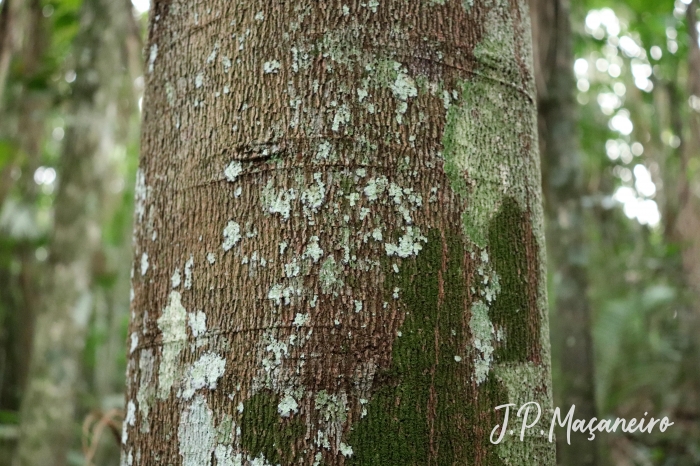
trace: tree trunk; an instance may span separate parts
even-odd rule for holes
[[[137,181],[132,307],[122,462],[126,465],[287,464],[319,465],[554,464],[554,445],[546,440],[551,399],[544,251],[529,17],[526,1],[469,1],[267,2],[208,0],[197,5],[155,1],[150,16],[141,160]],[[521,441],[514,436],[492,446],[488,436],[504,416],[495,406],[539,401],[544,420]]]
[[[36,296],[40,286],[40,265],[35,253],[42,240],[42,233],[38,227],[36,203],[40,191],[33,175],[41,163],[46,121],[51,98],[47,91],[36,85],[42,78],[42,62],[48,43],[46,31],[47,21],[43,14],[40,0],[13,2],[13,35],[17,35],[20,23],[24,36],[15,52],[13,71],[7,80],[14,85],[12,91],[0,96],[0,111],[2,118],[0,125],[0,152],[5,151],[0,159],[0,217],[6,208],[25,214],[24,227],[5,229],[0,233],[4,251],[0,251],[4,257],[1,284],[2,304],[0,314],[0,410],[17,413],[27,381],[36,307]],[[10,466],[17,444],[18,426],[5,424],[7,430],[12,429],[12,435],[0,440],[0,466]],[[23,174],[15,180],[12,172]],[[20,266],[16,269],[11,266],[12,261]]]
[[[77,403],[77,395],[83,383],[81,365],[87,325],[92,311],[94,263],[101,246],[101,222],[115,186],[109,184],[115,173],[112,159],[118,137],[118,109],[124,86],[131,86],[131,80],[123,80],[127,52],[124,38],[133,20],[130,1],[85,0],[81,14],[81,29],[75,39],[76,75],[68,111],[68,121],[58,176],[58,190],[55,202],[54,223],[50,241],[47,285],[41,296],[41,310],[37,316],[28,385],[22,402],[18,464],[24,466],[65,465],[69,448],[75,445],[75,433],[79,428],[74,419]]]
[[[587,256],[585,221],[582,203],[584,194],[583,177],[576,133],[574,91],[573,58],[569,0],[529,0],[533,10],[533,29],[535,41],[535,69],[538,95],[540,148],[541,147],[546,220],[547,255],[552,271],[554,296],[550,296],[552,308],[552,343],[555,349],[554,361],[555,399],[556,405],[564,407],[575,405],[577,415],[587,420],[596,417],[594,377],[594,356],[592,342],[590,303],[588,299]],[[585,433],[572,434],[570,446],[565,436],[559,437],[557,452],[558,464],[570,466],[597,464],[597,440],[590,441]]]
[[[12,59],[21,47],[25,18],[22,15],[22,9],[28,9],[23,0],[4,0],[0,6],[0,109],[3,108],[4,98],[4,93]]]
[[[672,233],[675,240],[681,247],[684,281],[690,296],[689,311],[680,317],[688,345],[683,354],[681,377],[681,382],[684,389],[679,405],[679,417],[696,421],[700,415],[700,375],[697,370],[700,359],[700,345],[696,337],[700,331],[700,238],[698,234],[700,227],[700,48],[698,43],[697,18],[697,10],[700,6],[699,0],[693,0],[687,7],[688,52],[687,93],[677,92],[682,96],[676,111],[680,113],[687,101],[690,105],[686,109],[688,118],[684,121],[680,115],[677,125],[682,142],[678,149],[680,153],[680,169],[676,185],[677,216],[674,223]],[[697,422],[689,422],[688,435],[697,439],[700,435],[700,429]]]

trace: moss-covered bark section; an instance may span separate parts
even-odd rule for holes
[[[494,324],[503,329],[505,333],[502,344],[496,349],[496,359],[501,362],[514,361],[518,362],[541,361],[540,333],[541,329],[541,316],[537,304],[537,296],[541,278],[539,274],[540,267],[537,246],[528,217],[513,198],[507,196],[503,201],[498,212],[490,222],[488,230],[489,257],[500,281],[500,292],[490,311],[491,318]]]
[[[254,459],[261,455],[273,464],[288,464],[295,457],[294,446],[299,437],[303,436],[306,430],[302,420],[295,416],[291,418],[281,418],[278,412],[278,406],[281,398],[276,394],[268,390],[264,390],[254,395],[243,404],[243,411],[241,415],[241,428],[240,439],[241,445]]]
[[[389,277],[385,284],[385,292],[389,298],[398,287],[401,291],[406,316],[393,347],[391,367],[376,376],[381,385],[367,406],[366,416],[356,423],[350,436],[350,444],[356,445],[355,454],[347,463],[354,465],[441,465],[468,464],[479,456],[484,456],[482,464],[503,465],[494,448],[490,448],[482,426],[491,425],[493,407],[507,399],[505,391],[492,376],[481,390],[482,397],[477,398],[470,382],[472,369],[467,356],[471,351],[465,318],[468,297],[467,274],[463,263],[466,253],[463,237],[460,232],[432,230],[427,234],[427,245],[414,262],[406,264],[399,274]]]

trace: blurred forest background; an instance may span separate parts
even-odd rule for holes
[[[609,434],[583,446],[598,454],[574,456],[559,452],[560,464],[649,465],[699,465],[700,459],[700,56],[696,0],[586,0],[568,3],[561,0],[532,0],[534,35],[538,46],[537,65],[544,193],[546,201],[553,368],[555,404],[566,409],[575,401],[578,416],[616,417],[669,416],[675,424],[664,433]],[[68,465],[117,465],[119,456],[129,313],[129,277],[143,71],[149,65],[142,46],[147,24],[147,0],[0,0],[0,466],[9,465],[23,435],[30,448],[48,430],[64,429],[63,441],[70,449]],[[32,408],[51,402],[55,409],[48,419],[32,418]],[[70,314],[60,314],[56,302],[74,301]]]

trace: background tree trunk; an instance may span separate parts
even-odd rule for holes
[[[684,281],[690,296],[690,305],[687,312],[682,315],[682,324],[688,345],[683,353],[682,370],[680,384],[684,387],[682,400],[679,404],[678,417],[686,421],[683,425],[688,427],[688,435],[698,439],[700,435],[700,375],[697,369],[700,362],[700,347],[697,336],[700,331],[700,237],[698,233],[700,229],[700,111],[698,111],[700,100],[700,46],[698,42],[697,20],[697,10],[700,6],[698,0],[692,0],[687,7],[686,14],[688,37],[687,92],[679,91],[679,106],[687,111],[687,120],[683,121],[681,112],[673,112],[679,114],[678,132],[681,136],[681,144],[678,150],[681,157],[674,201],[677,207],[677,215],[672,233],[675,240],[681,245]]]
[[[42,6],[39,0],[22,2],[3,2],[3,7],[9,9],[11,3],[14,20],[9,22],[14,29],[11,35],[9,29],[2,31],[9,36],[16,36],[21,23],[24,38],[18,42],[19,49],[14,50],[14,72],[9,74],[6,84],[12,86],[11,91],[0,95],[0,110],[2,117],[0,124],[0,207],[0,218],[8,208],[24,215],[24,226],[0,232],[0,240],[4,245],[15,243],[15,256],[5,263],[7,249],[1,252],[3,259],[0,283],[0,376],[0,412],[18,414],[22,394],[26,386],[33,334],[36,299],[40,286],[39,262],[36,258],[36,251],[43,238],[37,219],[36,200],[40,192],[33,175],[41,163],[46,121],[49,113],[51,98],[45,87],[37,84],[44,82],[42,62],[48,45],[47,22],[42,13]],[[0,466],[9,466],[14,456],[19,430],[15,424],[4,429],[7,434],[0,441]],[[11,265],[13,261],[19,266],[14,271]],[[14,180],[13,174],[24,174]]]
[[[118,120],[121,98],[128,98],[121,90],[132,86],[131,80],[124,82],[122,70],[128,65],[125,35],[131,30],[133,21],[131,3],[127,1],[85,0],[81,15],[81,29],[75,40],[75,80],[68,112],[69,117],[58,175],[59,184],[49,251],[49,270],[46,287],[41,296],[41,306],[37,316],[28,385],[22,401],[18,465],[66,465],[67,452],[73,445],[78,424],[74,419],[78,402],[77,395],[84,387],[81,370],[82,354],[94,299],[92,278],[100,273],[97,268],[101,245],[101,222],[115,190],[110,183],[114,178],[113,156],[116,142],[120,136]]]
[[[539,116],[539,131],[542,162],[546,220],[547,255],[551,270],[552,342],[556,349],[553,364],[555,405],[565,408],[575,404],[577,415],[584,419],[597,418],[594,379],[594,355],[592,343],[590,302],[588,298],[587,255],[585,220],[582,204],[584,194],[583,175],[576,132],[572,37],[571,33],[569,0],[531,0],[535,46],[535,62]],[[565,436],[559,436],[557,452],[558,464],[570,466],[597,464],[597,440],[588,441],[588,435],[573,433],[570,446]]]
[[[134,268],[122,464],[233,464],[420,465],[443,464],[554,464],[554,447],[536,428],[522,442],[512,437],[495,447],[488,436],[503,417],[493,409],[500,404],[538,401],[550,417],[551,399],[544,251],[529,14],[524,1],[467,1],[267,2],[208,0],[195,5],[155,1],[150,14],[141,162],[137,180]]]

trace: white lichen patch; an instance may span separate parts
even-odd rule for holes
[[[155,388],[153,382],[154,367],[155,361],[152,349],[144,349],[140,352],[139,359],[139,366],[140,376],[136,398],[141,416],[141,432],[149,432],[149,418],[150,406],[155,397]]]
[[[268,61],[263,64],[263,70],[265,74],[278,73],[279,70],[281,66],[281,63],[277,60],[270,60],[272,61]]]
[[[314,235],[310,238],[305,250],[302,255],[302,259],[311,258],[315,264],[320,259],[323,255],[324,251],[319,245],[319,237]]]
[[[469,324],[473,340],[473,344],[476,351],[474,355],[474,370],[473,379],[479,384],[483,383],[487,378],[490,368],[494,351],[494,347],[492,346],[495,330],[488,316],[488,307],[480,301],[476,301],[471,308],[471,316]]]
[[[313,177],[314,177],[315,184],[302,191],[300,199],[302,204],[304,213],[309,220],[311,220],[313,215],[317,213],[324,202],[326,190],[325,187],[325,183],[321,181],[322,173],[314,173]]]
[[[255,17],[253,18],[257,21],[262,22],[264,19],[264,14],[261,10],[260,12],[256,13]]]
[[[189,290],[192,286],[192,268],[194,264],[194,260],[192,255],[190,257],[186,263],[184,268],[185,278],[184,284],[184,288]]]
[[[412,256],[417,256],[422,249],[421,242],[427,242],[427,238],[421,235],[421,233],[418,227],[409,226],[405,228],[405,234],[400,237],[398,244],[392,243],[385,243],[385,251],[388,256],[396,256],[404,258]]]
[[[206,352],[198,360],[189,367],[182,382],[181,397],[186,399],[190,399],[194,395],[196,391],[205,388],[212,390],[216,389],[218,379],[222,376],[225,370],[225,366],[226,360],[220,356],[211,352]]]
[[[134,401],[129,400],[127,404],[127,412],[126,416],[124,420],[125,423],[130,426],[134,426],[136,418],[135,417],[136,408],[134,403],[132,402]]]
[[[307,324],[310,320],[310,315],[307,313],[303,314],[301,313],[297,313],[293,322],[293,325],[298,328]]]
[[[516,52],[521,45],[527,47],[527,43],[520,44],[517,39],[524,34],[520,21],[514,21],[510,14],[502,14],[508,7],[501,2],[493,2],[496,6],[487,13],[485,20],[485,36],[474,49],[474,55],[479,66],[477,77],[461,84],[457,91],[452,93],[452,99],[459,98],[459,102],[451,106],[447,112],[447,123],[444,135],[454,142],[444,154],[446,170],[451,173],[450,178],[456,180],[460,173],[479,173],[478,183],[470,180],[474,187],[469,194],[469,202],[463,214],[463,231],[475,245],[484,248],[487,244],[488,226],[492,216],[497,211],[506,192],[516,200],[524,210],[528,207],[528,182],[536,175],[537,165],[522,162],[537,155],[532,147],[526,155],[522,143],[523,137],[530,137],[532,128],[536,123],[535,114],[531,111],[534,89],[531,83],[522,86],[520,60]],[[511,86],[493,86],[493,79],[515,84]],[[518,177],[512,177],[510,173],[519,173]],[[501,128],[511,128],[506,133]]]
[[[141,274],[143,277],[146,273],[149,267],[149,263],[148,254],[144,252],[141,256],[141,260],[140,267]]]
[[[209,252],[206,256],[208,262],[213,265],[216,261],[216,257],[213,253]]]
[[[332,131],[336,132],[340,131],[340,125],[346,125],[350,122],[351,118],[349,107],[346,105],[342,105],[337,108],[334,117],[332,125]]]
[[[195,77],[195,88],[197,88],[197,89],[202,87],[204,82],[204,76],[202,72],[199,72]]]
[[[220,43],[217,41],[214,46],[213,50],[207,58],[206,63],[209,65],[213,64],[215,60],[218,53],[218,51],[220,47]]]
[[[151,195],[152,190],[151,186],[147,186],[144,172],[140,168],[137,169],[135,187],[135,207],[136,221],[140,224],[143,220],[143,218],[146,213],[146,205]]]
[[[138,344],[138,339],[139,341],[138,335],[136,332],[132,332],[130,337],[131,341],[130,348],[130,355],[137,348]]]
[[[159,369],[159,377],[158,392],[159,398],[164,399],[168,397],[176,375],[178,371],[180,351],[182,351],[186,337],[187,313],[181,302],[181,294],[177,291],[170,291],[168,304],[164,309],[161,316],[157,321],[158,326],[162,334],[162,354]]]
[[[277,340],[272,334],[267,333],[264,338],[265,344],[265,353],[261,360],[261,365],[267,376],[267,380],[271,382],[277,379],[275,373],[280,367],[283,361],[283,357],[289,354],[287,343]]]
[[[181,278],[180,269],[176,268],[171,278],[171,284],[173,289],[178,288],[181,283]]]
[[[223,251],[228,251],[234,247],[241,239],[241,233],[240,225],[233,221],[229,221],[223,231],[224,240],[222,244]]]
[[[353,451],[352,447],[340,441],[340,445],[339,450],[342,455],[346,457],[349,457],[353,455]]]
[[[318,146],[316,152],[315,157],[317,161],[329,161],[334,159],[333,147],[329,141],[322,141]]]
[[[151,73],[153,72],[154,68],[155,61],[158,55],[158,45],[154,43],[155,44],[152,44],[149,51],[148,68],[148,72]]]
[[[201,311],[196,311],[188,314],[188,323],[190,327],[192,334],[196,338],[206,333],[206,315]]]
[[[315,443],[318,447],[329,449],[333,448],[340,450],[341,445],[349,410],[347,394],[343,391],[338,393],[330,394],[325,390],[321,390],[315,396],[314,405],[319,415],[319,428],[316,434]]]
[[[215,447],[214,455],[217,461],[217,466],[243,466],[243,455],[240,453],[234,453],[232,446],[219,444]]]
[[[363,308],[363,302],[359,300],[354,300],[354,309],[356,313],[361,311]]]
[[[358,96],[358,100],[361,104],[365,98],[369,95],[367,90],[362,88],[358,88],[357,91]]]
[[[417,89],[415,85],[415,81],[409,76],[406,74],[405,70],[401,70],[401,64],[395,61],[394,67],[398,72],[395,81],[390,86],[393,93],[396,98],[404,102],[405,102],[411,97],[417,97]]]
[[[388,185],[388,181],[386,177],[382,176],[381,177],[375,178],[370,179],[363,192],[369,201],[376,201],[381,194],[385,191]]]
[[[297,198],[296,192],[292,187],[288,190],[281,190],[277,193],[275,190],[271,179],[263,189],[261,198],[264,211],[274,214],[276,213],[281,215],[284,220],[289,220],[291,213],[291,202]]]
[[[285,270],[285,275],[287,278],[291,278],[299,275],[299,274],[301,270],[300,265],[296,258],[295,258],[289,263],[285,264],[284,268]]]
[[[224,73],[228,73],[232,65],[231,60],[226,56],[222,56],[221,58],[221,62],[223,69]]]
[[[337,294],[337,289],[345,284],[342,279],[342,268],[335,260],[333,256],[330,256],[325,259],[321,265],[321,268],[319,272],[319,280],[322,292],[325,294],[332,293]]]
[[[301,296],[303,293],[303,288],[300,286],[285,286],[281,284],[274,284],[269,290],[267,295],[268,299],[272,300],[276,305],[280,305],[283,300],[285,305],[290,305],[293,296]]]
[[[178,451],[182,459],[182,466],[198,466],[209,464],[216,445],[216,431],[214,427],[213,414],[203,396],[197,395],[194,399],[181,415],[178,430]]]
[[[511,362],[496,364],[493,368],[493,373],[497,381],[504,386],[507,398],[501,403],[512,403],[520,407],[529,402],[536,402],[543,408],[542,419],[552,419],[551,392],[546,381],[550,378],[548,365],[542,364],[536,364],[530,361],[515,363]],[[523,458],[527,457],[536,459],[538,464],[545,464],[550,461],[542,457],[540,452],[533,448],[535,437],[542,438],[539,429],[525,429],[525,441],[507,442],[502,442],[496,447],[499,454],[502,458]],[[503,443],[509,443],[508,448],[503,448]],[[538,414],[530,412],[531,418]],[[518,436],[519,428],[514,435]],[[549,432],[545,431],[545,435]]]
[[[281,417],[289,417],[293,413],[298,413],[298,404],[295,398],[289,392],[283,396],[278,405],[278,412]]]
[[[224,169],[224,174],[227,180],[233,183],[242,172],[242,164],[237,161],[233,161]]]

